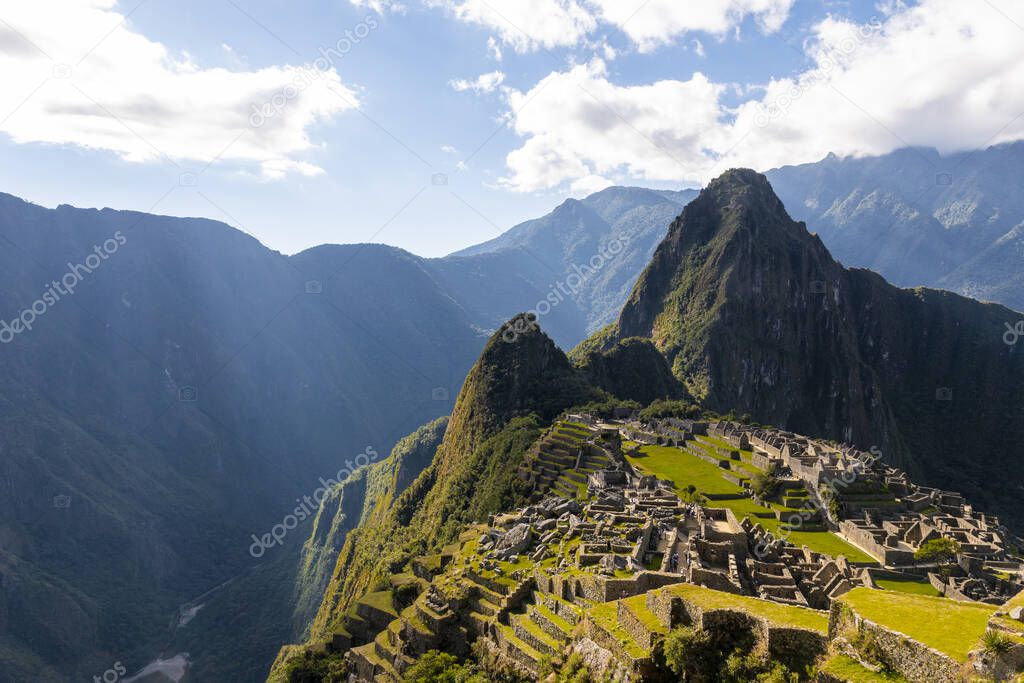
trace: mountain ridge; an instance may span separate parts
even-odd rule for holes
[[[832,258],[821,240],[789,217],[764,175],[735,170],[711,183],[675,222],[634,289],[612,333],[600,338],[603,349],[624,338],[649,337],[667,358],[675,375],[705,407],[721,412],[749,413],[757,420],[803,433],[881,448],[893,462],[932,483],[966,490],[1011,521],[1016,519],[1011,496],[980,484],[1000,472],[1021,476],[1020,467],[1004,454],[1024,435],[1024,417],[1012,398],[1024,375],[1024,358],[1001,341],[1006,322],[1016,320],[1014,311],[939,290],[896,288],[871,271],[844,268]],[[954,409],[972,411],[954,424],[949,418]],[[994,398],[988,406],[977,392],[982,386]],[[970,468],[958,463],[964,452],[971,453]]]

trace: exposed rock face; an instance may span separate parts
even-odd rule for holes
[[[521,523],[509,530],[505,535],[498,539],[495,545],[495,550],[504,555],[515,555],[520,554],[528,548],[532,542],[533,537],[533,533],[529,524]]]
[[[851,442],[866,449],[877,445],[887,457],[927,483],[951,486],[1010,519],[1019,516],[1011,493],[984,484],[1009,476],[1018,481],[1024,476],[1024,465],[1007,455],[1024,439],[1024,417],[1018,396],[1024,379],[1024,355],[1002,341],[1006,323],[1018,315],[1000,306],[979,303],[947,292],[897,289],[872,272],[846,269],[831,258],[821,241],[790,217],[762,174],[736,169],[713,181],[676,221],[639,280],[614,329],[600,342],[607,349],[619,340],[639,336],[650,337],[669,362],[676,377],[711,409],[751,414],[755,419],[799,432]]]

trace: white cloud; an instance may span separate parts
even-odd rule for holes
[[[426,0],[428,5],[445,8],[461,21],[482,26],[495,31],[502,41],[520,53],[532,51],[542,47],[550,49],[561,46],[574,46],[598,26],[595,17],[576,0]]]
[[[506,185],[525,191],[544,189],[577,179],[620,171],[632,176],[651,180],[700,178],[709,136],[722,126],[719,99],[724,87],[711,82],[698,72],[688,81],[663,81],[641,86],[620,87],[609,82],[603,61],[597,60],[587,65],[579,65],[566,72],[550,74],[527,93],[511,91],[509,105],[514,112],[513,127],[518,134],[528,138],[523,146],[509,154],[507,159],[510,175],[504,179]]]
[[[382,15],[388,11],[399,12],[403,12],[407,9],[402,3],[396,0],[350,0],[351,4],[357,7],[363,7],[371,9]]]
[[[357,106],[356,94],[342,83],[333,67],[317,71],[310,67],[271,66],[255,70],[201,68],[187,55],[173,55],[166,47],[134,31],[122,15],[114,11],[115,0],[1,0],[0,11],[5,23],[0,29],[0,69],[6,78],[0,94],[0,130],[17,143],[51,143],[110,151],[134,163],[162,157],[204,165],[213,160],[260,166],[267,177],[279,177],[286,173],[316,174],[320,169],[298,157],[315,147],[306,131],[311,124]]]
[[[479,93],[488,93],[492,92],[505,81],[505,75],[501,70],[483,74],[471,81],[463,79],[449,81],[449,85],[458,92],[463,92],[469,90]]]
[[[612,181],[602,176],[596,175],[590,175],[576,180],[571,185],[570,190],[571,194],[578,197],[584,197],[602,190],[614,185]]]
[[[492,36],[488,38],[487,47],[488,55],[496,61],[500,62],[503,58],[503,54],[500,46],[495,38]]]
[[[794,0],[703,0],[688,2],[680,0],[652,0],[633,2],[625,0],[421,0],[426,6],[445,9],[460,21],[489,29],[497,35],[488,38],[488,55],[501,62],[502,53],[499,41],[520,53],[546,48],[588,46],[587,37],[593,33],[602,21],[623,31],[645,52],[666,44],[687,33],[700,31],[722,37],[731,30],[736,30],[746,18],[753,17],[763,32],[776,32],[787,19]],[[380,13],[397,9],[404,12],[405,7],[395,0],[349,0],[353,5],[372,8]]]
[[[723,37],[750,16],[754,17],[762,31],[769,33],[779,30],[787,18],[795,0],[701,0],[697,2],[681,2],[677,0],[649,0],[638,8],[635,3],[618,0],[588,0],[598,9],[603,20],[619,27],[645,52],[671,42],[677,37],[690,32],[703,32]]]
[[[448,154],[458,154],[458,150],[454,146],[448,145],[442,145],[440,150]]]
[[[906,145],[929,145],[946,152],[1024,138],[1024,42],[1019,28],[987,4],[964,3],[960,0],[922,0],[917,6],[900,8],[874,25],[859,26],[831,18],[816,26],[806,48],[815,66],[797,77],[744,89],[746,101],[731,109],[722,98],[730,86],[713,83],[697,72],[687,81],[663,81],[647,85],[612,84],[601,61],[548,75],[529,92],[510,91],[509,102],[514,130],[526,140],[508,155],[506,185],[523,192],[555,187],[595,175],[623,175],[649,180],[704,182],[731,166],[762,168],[819,160],[831,151],[843,155],[881,154]],[[992,0],[1005,12],[1012,15],[1009,0]]]

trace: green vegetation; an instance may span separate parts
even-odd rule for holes
[[[985,652],[993,655],[1000,654],[1004,654],[1010,651],[1018,642],[1011,637],[1003,632],[988,629],[982,638],[982,646]]]
[[[874,590],[867,588],[856,588],[839,599],[861,616],[874,622],[900,632],[961,662],[966,661],[968,652],[975,647],[987,630],[988,620],[998,608],[982,603],[969,603],[925,596]]]
[[[349,672],[348,666],[342,656],[338,655],[331,656],[321,653],[315,653],[306,651],[301,656],[289,659],[283,671],[283,682],[288,683],[343,683],[348,680]]]
[[[717,629],[709,631],[696,627],[674,628],[667,636],[664,645],[664,654],[666,666],[679,677],[693,683],[797,683],[799,675],[789,670],[785,665],[751,653],[755,642],[754,634],[748,630]]]
[[[691,402],[680,400],[673,400],[659,399],[652,402],[638,414],[641,421],[648,422],[657,419],[672,417],[676,418],[699,419],[702,415],[702,409],[697,405]]]
[[[829,531],[783,531],[780,525],[796,511],[775,505],[771,508],[760,506],[749,498],[742,487],[729,481],[722,476],[723,470],[719,467],[699,458],[690,452],[675,447],[650,445],[640,447],[641,457],[629,457],[630,463],[640,471],[673,482],[676,492],[683,500],[694,500],[694,493],[689,490],[691,486],[699,494],[716,496],[706,505],[731,509],[739,519],[749,517],[777,537],[782,538],[797,546],[805,545],[814,551],[834,556],[842,555],[852,562],[863,563],[875,563],[874,558]],[[783,521],[776,518],[776,511],[783,514]]]
[[[750,479],[751,489],[755,495],[764,500],[769,500],[775,498],[778,494],[780,490],[781,482],[775,477],[767,473],[757,473]]]
[[[434,650],[427,652],[417,659],[416,663],[407,670],[403,677],[404,683],[489,683],[489,679],[473,666],[464,664],[452,655]]]
[[[953,560],[960,551],[960,546],[958,542],[953,539],[944,537],[932,540],[926,542],[920,546],[914,555],[915,560],[922,562],[928,562],[945,563]]]
[[[848,683],[906,683],[905,679],[898,674],[884,671],[876,672],[866,668],[855,660],[845,655],[834,655],[825,661],[821,667],[822,671]]]
[[[626,653],[637,659],[644,658],[650,653],[636,643],[627,631],[619,625],[616,602],[595,604],[587,610],[587,616],[611,635],[615,637]]]
[[[943,595],[937,590],[926,580],[906,580],[884,579],[877,579],[875,582],[878,587],[887,590],[905,593],[937,597]]]
[[[754,616],[763,618],[776,625],[813,630],[825,634],[828,629],[828,614],[806,608],[781,604],[761,599],[722,592],[691,584],[677,584],[664,589],[703,609],[727,608],[742,611]]]
[[[720,468],[697,457],[689,452],[673,447],[648,445],[641,447],[640,451],[646,457],[629,459],[632,465],[645,473],[672,481],[677,492],[681,493],[685,491],[687,485],[692,484],[703,494],[724,494],[743,495],[743,489],[738,485],[728,481],[722,477]]]

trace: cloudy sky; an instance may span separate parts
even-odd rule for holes
[[[875,154],[910,145],[933,146],[947,152],[1024,139],[1024,0],[923,0],[905,3],[821,0],[36,0],[0,0],[0,153],[0,190],[41,204],[120,208],[220,219],[289,254],[320,243],[383,242],[433,257],[491,238],[519,221],[545,213],[567,196],[582,196],[612,184],[695,188],[730,166],[770,167],[818,160],[828,154]]]

